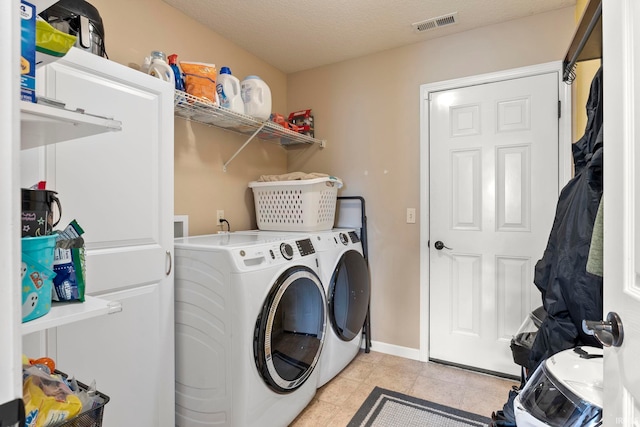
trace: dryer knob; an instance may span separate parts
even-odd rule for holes
[[[293,258],[294,252],[293,248],[290,244],[286,243],[281,243],[280,248],[281,253],[286,260],[290,260]]]
[[[349,242],[348,236],[344,233],[340,233],[340,240],[343,245],[347,245]]]

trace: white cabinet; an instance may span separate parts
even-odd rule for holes
[[[56,360],[64,372],[73,372],[77,378],[89,380],[95,378],[99,389],[111,398],[104,412],[103,427],[142,426],[146,427],[165,426],[174,426],[173,396],[168,394],[174,391],[173,357],[167,357],[166,351],[173,355],[173,334],[168,331],[173,330],[172,317],[163,316],[163,306],[162,283],[156,283],[100,296],[122,305],[122,312],[112,315],[98,317],[57,328],[51,335],[56,344]]]
[[[75,218],[86,231],[85,238],[87,250],[87,274],[90,278],[89,293],[94,294],[155,282],[164,278],[169,265],[167,251],[173,248],[173,91],[170,85],[139,72],[79,50],[73,49],[64,59],[48,66],[44,77],[47,96],[64,102],[71,109],[82,107],[96,115],[117,117],[123,124],[120,132],[102,134],[47,147],[46,174],[48,186],[57,191],[63,206],[62,225]]]
[[[47,182],[47,187],[58,192],[63,214],[59,227],[75,218],[83,227],[87,253],[87,294],[104,301],[107,307],[118,307],[113,314],[83,320],[49,329],[45,340],[48,354],[55,359],[61,370],[75,375],[86,382],[95,379],[99,390],[112,398],[105,408],[103,427],[139,426],[143,427],[174,426],[174,345],[172,252],[173,246],[173,91],[171,85],[134,70],[77,49],[72,49],[64,58],[46,67],[43,77],[44,95],[64,103],[67,109],[81,108],[92,114],[107,118],[107,129],[112,118],[121,123],[121,130],[83,137],[37,150],[22,156],[23,169],[35,168]]]

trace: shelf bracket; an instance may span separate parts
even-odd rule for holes
[[[121,302],[117,301],[112,301],[107,304],[108,310],[108,314],[113,314],[121,312],[123,309]]]
[[[248,145],[265,126],[265,121],[245,142],[231,157],[223,166],[223,172],[227,172],[227,167],[242,150]]]

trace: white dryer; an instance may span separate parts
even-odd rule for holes
[[[308,236],[296,235],[287,236],[245,232],[191,237],[176,239],[175,317],[176,325],[176,427],[223,426],[286,426],[300,413],[315,395],[318,378],[317,364],[324,344],[326,320],[326,296],[317,271],[317,259],[313,243]]]
[[[364,257],[362,244],[357,233],[351,229],[334,229],[329,231],[311,233],[311,240],[317,252],[321,279],[327,293],[327,312],[330,325],[327,329],[324,347],[318,366],[319,371],[318,388],[332,379],[350,363],[357,354],[361,346],[362,330],[368,310],[370,297],[370,276],[367,262]]]

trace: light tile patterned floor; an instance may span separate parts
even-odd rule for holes
[[[372,351],[368,353],[361,352],[338,376],[318,390],[317,394],[307,407],[292,423],[291,427],[345,427],[375,386],[384,388],[489,417],[493,411],[501,409],[508,397],[508,393],[513,385],[519,385],[518,382],[430,362],[426,363]]]

